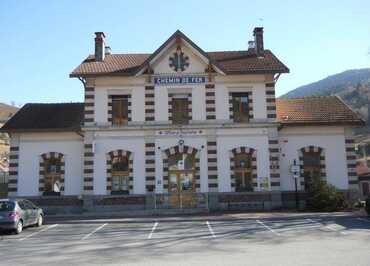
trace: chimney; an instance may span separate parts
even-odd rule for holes
[[[255,27],[253,33],[254,33],[254,37],[255,47],[256,53],[258,57],[262,57],[264,56],[264,52],[263,35],[263,27]]]
[[[95,61],[103,61],[105,56],[105,44],[104,40],[105,36],[103,32],[95,32],[96,37],[95,38]]]

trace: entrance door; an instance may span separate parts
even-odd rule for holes
[[[179,207],[181,208],[186,207],[190,207],[195,205],[195,199],[194,194],[195,190],[195,186],[194,171],[184,171],[178,170],[180,171],[171,171],[169,175],[169,182],[170,204],[173,207]]]

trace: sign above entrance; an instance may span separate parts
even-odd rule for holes
[[[204,133],[204,131],[202,130],[194,130],[188,129],[190,130],[164,130],[156,131],[156,135],[159,136],[188,136],[199,135],[203,135]]]
[[[207,81],[205,76],[157,76],[159,77],[154,77],[154,84],[157,85],[173,85],[196,84],[201,84],[206,82]]]

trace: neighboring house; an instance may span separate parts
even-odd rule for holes
[[[11,134],[11,147],[9,189],[12,195],[25,196],[60,195],[100,195],[166,193],[172,192],[180,196],[190,192],[210,192],[227,193],[228,197],[238,196],[242,193],[273,193],[277,200],[284,192],[294,191],[295,185],[293,175],[290,170],[295,161],[300,167],[298,175],[298,190],[305,191],[313,175],[318,175],[343,191],[358,192],[358,179],[356,173],[353,127],[363,125],[363,121],[337,97],[316,97],[293,99],[275,99],[275,84],[281,74],[290,72],[288,68],[269,50],[264,49],[263,28],[254,28],[254,40],[248,50],[238,51],[206,52],[178,30],[152,54],[113,54],[105,44],[105,35],[101,32],[96,32],[95,45],[95,54],[87,57],[69,76],[82,80],[86,97],[84,103],[26,104],[1,130]]]
[[[364,198],[370,195],[370,138],[368,136],[356,139],[356,143],[357,163],[357,172],[359,179],[360,188],[360,192],[363,199]]]
[[[8,168],[10,140],[8,134],[4,132],[0,132],[0,183],[4,182],[4,177],[8,172]],[[1,103],[0,104],[0,127],[4,125],[18,110],[18,108],[17,107]]]

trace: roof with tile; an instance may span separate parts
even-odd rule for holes
[[[252,52],[247,50],[241,51],[229,51],[207,52],[208,56],[227,74],[245,74],[268,73],[286,73],[290,70],[270,51],[265,49],[264,57],[258,57]],[[133,75],[152,54],[110,54],[105,56],[104,61],[95,61],[94,55],[90,55],[69,75],[72,77],[99,75]]]
[[[290,125],[297,124],[295,125],[314,124],[355,124],[362,125],[365,123],[358,114],[357,114],[337,96],[323,96],[319,97],[308,97],[298,98],[276,99],[277,120],[284,125]]]
[[[283,125],[335,125],[340,124],[363,125],[364,121],[336,96],[330,96],[326,97],[310,97],[290,99],[276,99],[277,111],[277,120]],[[41,131],[73,131],[80,130],[84,114],[84,103],[55,103],[53,104],[27,104],[22,107],[0,130],[4,132]]]
[[[3,131],[60,131],[58,130],[70,131],[79,130],[83,120],[84,110],[84,103],[54,103],[48,104],[30,103],[25,105],[9,120],[8,120],[0,130]]]
[[[243,74],[276,73],[288,73],[289,69],[269,50],[264,50],[264,56],[257,56],[254,49],[243,50],[239,51],[227,51],[205,52],[184,34],[178,30],[168,38],[157,50],[152,53],[128,54],[107,54],[103,61],[96,61],[94,55],[90,55],[76,68],[71,72],[70,77],[82,77],[102,75],[135,75],[140,70],[148,66],[151,61],[176,38],[180,38],[184,40],[188,43],[201,54],[208,58],[211,63],[220,69],[226,74]]]

